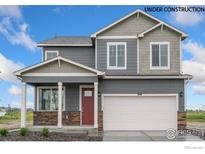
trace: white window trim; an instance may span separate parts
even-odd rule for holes
[[[40,101],[39,103],[40,96],[39,91],[41,89],[50,89],[48,88],[52,89],[53,88],[58,89],[58,86],[39,86],[41,87],[37,87],[37,94],[36,103],[37,101],[36,111],[43,112],[56,112],[59,110],[52,110],[54,111],[48,110],[40,110],[40,107],[39,109],[40,105]],[[65,107],[66,101],[65,103],[66,99],[65,100],[66,96],[66,87],[65,86],[61,87],[64,89],[64,93],[63,104],[64,102],[63,107],[63,111],[65,111]]]
[[[150,42],[150,70],[169,70],[170,68],[170,43],[168,42]],[[167,52],[168,60],[168,65],[166,66],[152,66],[152,45],[154,44],[160,45],[163,44],[167,44],[168,46],[168,54]],[[161,55],[159,58],[160,62],[161,60]],[[161,52],[158,53],[161,54]]]
[[[127,43],[125,42],[107,42],[107,69],[110,70],[123,70],[127,69]],[[115,46],[120,45],[125,45],[125,66],[124,67],[110,66],[109,61],[109,46],[111,45],[117,45]],[[117,61],[117,54],[116,56],[116,63]],[[118,53],[117,51],[116,54]]]
[[[59,51],[57,50],[45,50],[45,60],[47,60],[47,53],[57,53],[57,56],[59,56]]]

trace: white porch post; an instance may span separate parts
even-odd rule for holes
[[[98,82],[94,82],[94,128],[98,128]]]
[[[21,128],[25,128],[26,126],[26,83],[24,82],[22,82],[22,93],[21,108]]]
[[[61,128],[62,126],[62,82],[58,82],[58,128]]]

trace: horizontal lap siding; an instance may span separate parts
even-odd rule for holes
[[[168,80],[159,79],[161,80],[101,80],[99,83],[99,92],[102,94],[136,94],[140,92],[141,92],[144,94],[179,94],[180,92],[184,92],[184,80],[177,80],[179,79],[173,80],[175,79],[171,80],[167,79]],[[184,111],[184,96],[180,97],[179,98],[179,111]],[[101,107],[101,103],[99,103],[100,109]],[[99,101],[101,102],[101,100],[99,97]]]
[[[97,39],[97,69],[101,71],[106,72],[106,75],[136,75],[137,73],[137,40],[135,39]],[[127,44],[127,69],[125,70],[107,70],[107,42],[126,42]]]
[[[28,73],[92,73],[92,72],[78,66],[68,63],[64,61],[60,61],[60,64],[56,59],[56,61],[46,64],[23,73],[23,75],[26,75]]]
[[[140,53],[139,51],[140,67],[140,74],[144,75],[161,74],[179,74],[180,72],[180,40],[179,35],[175,32],[165,27],[164,27],[162,31],[161,32],[161,28],[158,28],[149,33],[145,34],[145,35],[139,42],[139,47]],[[170,44],[170,70],[150,70],[150,42],[169,42]]]
[[[64,82],[75,83],[91,83],[96,82],[98,81],[98,77],[92,76],[79,76],[81,77],[77,76],[62,77],[58,76],[60,77],[57,76],[53,77],[45,77],[35,76],[31,77],[27,76],[23,76],[22,79],[23,82],[31,83],[35,84],[36,83],[56,83],[61,82],[66,83]]]
[[[75,112],[79,111],[79,98],[80,100],[79,95],[80,85],[93,85],[93,83],[63,83],[63,87],[64,85],[66,90],[65,95],[65,111],[71,111]],[[37,102],[37,89],[38,85],[40,87],[47,86],[45,87],[53,86],[51,87],[56,86],[57,88],[57,83],[55,84],[51,84],[39,83],[35,85],[35,93],[34,97],[35,95],[34,101],[35,99],[35,108],[36,110]]]
[[[45,50],[58,50],[59,52],[59,56],[67,58],[81,64],[94,68],[95,64],[95,51],[94,47],[44,47],[43,52],[43,57],[45,57]]]
[[[138,19],[136,14],[132,16],[121,22],[105,31],[99,34],[99,36],[138,36],[136,35],[150,28],[156,24],[157,24],[157,22],[141,14],[140,15]]]

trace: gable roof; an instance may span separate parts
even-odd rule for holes
[[[82,36],[56,36],[52,38],[44,41],[42,41],[38,43],[37,42],[37,46],[41,47],[46,46],[93,46],[92,41],[90,37]]]
[[[144,12],[144,11],[138,9],[138,10],[135,11],[131,13],[126,16],[125,16],[122,18],[107,26],[92,34],[91,37],[95,37],[99,34],[116,25],[126,19],[132,16],[132,15],[140,13],[156,21],[160,24],[164,25],[173,30],[181,34],[183,38],[186,38],[188,35],[182,31],[168,24],[153,16]]]
[[[97,74],[98,75],[102,75],[105,73],[100,71],[99,71],[95,69],[89,67],[73,61],[66,58],[65,58],[58,56],[58,57],[50,59],[50,60],[45,61],[41,63],[36,64],[29,67],[24,68],[15,72],[16,76],[21,76],[23,72],[24,73],[26,72],[37,68],[50,63],[56,61],[61,61],[61,60],[68,63],[79,67],[92,72]]]

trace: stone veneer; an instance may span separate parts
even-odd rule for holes
[[[59,112],[53,111],[49,111],[37,112],[39,111],[35,112],[37,111],[33,112],[33,125],[57,125],[58,113]]]
[[[73,126],[79,126],[80,124],[80,112],[78,111],[79,112],[74,112],[64,111],[62,117],[62,122],[64,126],[70,126],[68,125]]]
[[[186,129],[186,112],[178,112],[178,130],[181,130]]]
[[[103,130],[103,111],[98,111],[98,132],[102,132]]]
[[[33,119],[34,125],[57,125],[57,120],[58,112],[52,111],[45,111],[43,112],[34,112],[33,115]],[[80,124],[80,113],[78,110],[77,112],[63,111],[62,122],[64,126],[79,126]],[[186,112],[178,112],[178,130],[185,129],[186,129]],[[103,111],[99,111],[98,114],[98,131],[101,132],[103,131]]]
[[[36,111],[34,112],[33,113],[33,122],[34,124],[32,125],[57,125],[58,116],[58,112],[56,111],[46,111],[40,112]],[[80,112],[75,112],[63,111],[62,119],[62,123],[63,125],[78,126],[80,125]]]

